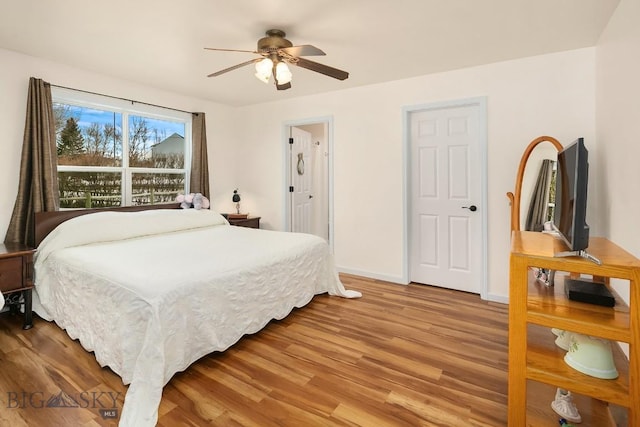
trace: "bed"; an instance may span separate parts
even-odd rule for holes
[[[316,294],[325,293],[349,298],[361,296],[358,292],[345,290],[336,273],[331,253],[325,241],[316,236],[230,226],[226,219],[214,211],[189,209],[155,209],[136,212],[124,212],[116,210],[107,211],[48,214],[36,218],[37,240],[42,239],[35,254],[35,278],[34,311],[44,319],[55,322],[89,351],[93,351],[100,366],[109,366],[128,386],[119,426],[153,426],[156,422],[163,388],[173,375],[208,353],[225,350],[245,335],[257,332],[273,319],[283,319],[293,308],[305,306]]]

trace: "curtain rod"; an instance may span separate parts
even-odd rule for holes
[[[66,89],[80,92],[95,95],[102,96],[125,101],[139,104],[171,110],[189,114],[193,114],[198,115],[198,113],[191,112],[179,109],[153,104],[115,96],[102,94],[100,93],[79,89],[62,86],[49,83],[51,86],[63,89]]]

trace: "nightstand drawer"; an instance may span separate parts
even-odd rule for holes
[[[255,217],[253,218],[249,218],[241,220],[232,220],[229,222],[233,225],[250,228],[259,228],[259,223],[260,219],[259,217]]]
[[[5,292],[22,288],[23,284],[22,280],[23,276],[23,257],[11,257],[13,258],[0,259],[0,291]]]
[[[229,220],[230,225],[251,228],[260,228],[260,217],[237,218],[228,218],[227,216],[228,222]]]

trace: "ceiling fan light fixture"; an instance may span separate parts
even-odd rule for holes
[[[265,58],[255,63],[255,69],[256,71],[255,76],[261,81],[268,84],[272,72],[273,66],[273,61],[269,58]]]
[[[246,50],[215,48],[204,47],[208,50],[251,53],[258,55],[258,57],[232,66],[210,74],[206,77],[215,77],[251,64],[255,65],[255,77],[268,85],[273,75],[276,89],[280,91],[291,88],[292,74],[288,66],[290,64],[343,81],[349,77],[349,73],[305,58],[307,56],[324,56],[325,52],[312,45],[301,45],[295,46],[287,39],[284,31],[276,29],[267,30],[264,37],[258,40],[257,49],[252,51]]]
[[[292,79],[292,74],[288,67],[286,63],[282,62],[278,62],[276,66],[276,73],[275,77],[279,85],[290,83]]]

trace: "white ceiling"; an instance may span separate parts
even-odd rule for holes
[[[0,0],[0,47],[167,90],[235,106],[246,105],[388,81],[500,61],[591,46],[595,43],[620,0],[209,0]],[[350,72],[349,79],[341,81],[294,66],[292,89],[280,91],[257,80],[250,65],[215,78],[206,78],[208,74],[256,57],[249,53],[206,51],[204,47],[254,50],[258,39],[270,28],[283,29],[294,45],[311,44],[325,51],[327,56],[308,58]]]

